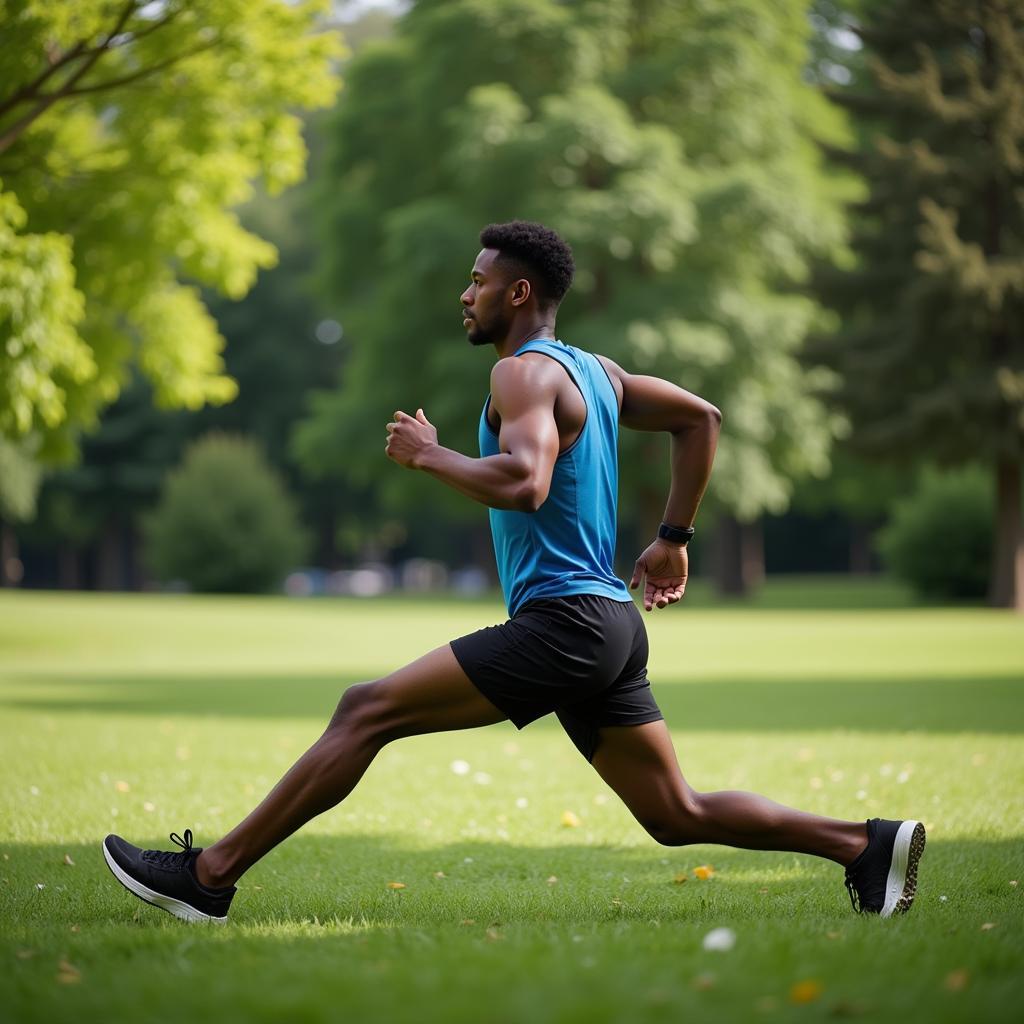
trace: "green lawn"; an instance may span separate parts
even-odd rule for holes
[[[189,927],[129,896],[107,873],[98,845],[108,831],[166,849],[168,832],[192,827],[198,844],[217,838],[242,816],[321,730],[346,684],[377,676],[456,635],[502,619],[497,604],[427,600],[323,601],[1,593],[0,598],[0,738],[4,784],[0,798],[0,1007],[12,1021],[131,1020],[477,1022],[805,1021],[850,1016],[886,1020],[1018,1020],[1024,993],[1024,621],[990,610],[901,608],[901,596],[865,588],[845,610],[838,598],[801,611],[784,598],[749,607],[683,606],[649,616],[652,678],[689,779],[698,789],[749,788],[812,811],[849,818],[918,816],[930,831],[917,902],[908,917],[885,922],[853,915],[837,867],[808,858],[705,847],[660,849],[630,818],[550,719],[517,733],[511,726],[408,740],[386,749],[350,800],[306,827],[244,877],[226,928]],[[701,939],[720,925],[737,934],[731,952],[705,951]],[[692,869],[713,864],[715,877],[699,881]]]

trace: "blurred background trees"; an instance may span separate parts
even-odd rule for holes
[[[743,592],[768,571],[878,569],[877,530],[893,519],[882,552],[913,579],[890,537],[925,529],[906,502],[935,507],[945,464],[976,463],[998,480],[987,542],[963,541],[961,550],[995,551],[984,575],[996,604],[1020,602],[1021,367],[1021,139],[1024,123],[1021,14],[1005,0],[887,4],[870,0],[727,0],[711,5],[633,0],[458,0],[317,6],[266,0],[258,4],[62,5],[63,14],[25,2],[3,8],[20,46],[0,60],[0,135],[35,107],[7,99],[71,86],[0,154],[0,422],[11,466],[32,467],[82,448],[78,464],[47,474],[36,508],[1,499],[26,487],[18,472],[0,473],[0,511],[8,544],[21,540],[30,584],[144,586],[140,524],[187,445],[213,429],[251,437],[297,501],[314,564],[329,567],[418,555],[494,567],[481,510],[419,475],[397,471],[382,455],[383,425],[396,408],[424,405],[446,443],[471,453],[491,359],[464,343],[457,304],[485,222],[537,217],[564,232],[578,254],[579,278],[558,320],[561,337],[704,394],[723,409],[726,427],[693,561],[727,592]],[[622,560],[656,525],[667,484],[667,446],[641,435],[622,437]],[[302,173],[303,131],[312,151],[309,181],[277,197],[272,192]],[[333,110],[298,123],[295,111],[327,103],[343,77],[346,86]],[[967,591],[916,576],[919,587],[939,596],[976,590],[976,565]],[[183,307],[146,313],[161,288]],[[978,472],[952,478],[951,490],[977,489]],[[338,23],[354,57],[339,59]],[[954,522],[934,556],[958,539]]]

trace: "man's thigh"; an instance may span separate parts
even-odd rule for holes
[[[378,681],[366,685],[366,699],[374,713],[387,718],[389,732],[401,736],[471,728],[493,724],[505,720],[507,716],[484,696],[468,677],[456,659],[449,645],[443,645]]]

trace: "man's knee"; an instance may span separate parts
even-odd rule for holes
[[[394,738],[395,710],[379,680],[352,685],[344,692],[328,727],[328,731],[344,731],[358,734],[361,738],[378,742],[381,746]]]
[[[645,829],[654,840],[664,846],[683,846],[702,841],[703,833],[704,809],[700,795],[691,790],[682,796],[656,817],[642,822]]]

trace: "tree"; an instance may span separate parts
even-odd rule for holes
[[[194,407],[232,399],[236,385],[223,372],[220,337],[195,284],[238,298],[250,287],[258,269],[274,263],[274,247],[242,228],[232,209],[251,195],[254,178],[275,191],[301,177],[305,156],[296,109],[324,106],[336,90],[330,59],[339,52],[336,36],[314,32],[324,2],[265,0],[72,0],[58,4],[26,0],[4,0],[1,23],[4,39],[0,69],[0,433],[10,438],[36,437],[45,461],[70,457],[81,429],[95,426],[99,410],[117,396],[132,362],[141,367],[162,407]]]
[[[822,276],[822,295],[843,314],[844,330],[812,347],[811,358],[827,361],[842,375],[835,401],[853,420],[852,440],[861,451],[906,465],[925,457],[947,465],[987,460],[994,476],[996,539],[990,590],[991,603],[1024,609],[1024,531],[1021,508],[1024,425],[1024,139],[1024,9],[1005,0],[938,0],[926,5],[902,1],[866,6],[860,33],[870,57],[870,76],[833,92],[837,102],[855,112],[870,141],[857,151],[833,149],[835,159],[865,175],[869,193],[856,207],[855,264]]]
[[[473,515],[462,502],[414,475],[383,469],[379,436],[394,408],[424,404],[446,443],[470,452],[475,446],[475,415],[486,390],[487,359],[472,358],[458,334],[458,298],[477,248],[476,234],[486,222],[526,216],[550,223],[573,243],[580,273],[558,323],[566,339],[621,360],[627,368],[667,376],[717,402],[726,420],[711,502],[746,521],[786,505],[794,475],[825,471],[832,423],[812,392],[817,375],[800,364],[796,351],[821,310],[800,288],[812,253],[825,253],[842,238],[836,186],[821,172],[819,155],[806,135],[842,138],[840,121],[801,76],[808,30],[803,3],[766,5],[738,0],[708,8],[664,2],[519,0],[498,6],[479,0],[422,0],[399,22],[395,40],[366,51],[350,68],[345,99],[334,114],[334,141],[321,202],[326,235],[335,241],[322,266],[325,287],[341,308],[353,351],[340,390],[319,395],[295,443],[307,466],[373,487],[386,511],[442,506],[458,516]],[[646,532],[661,511],[668,465],[664,445],[637,436],[623,441],[623,514]]]

